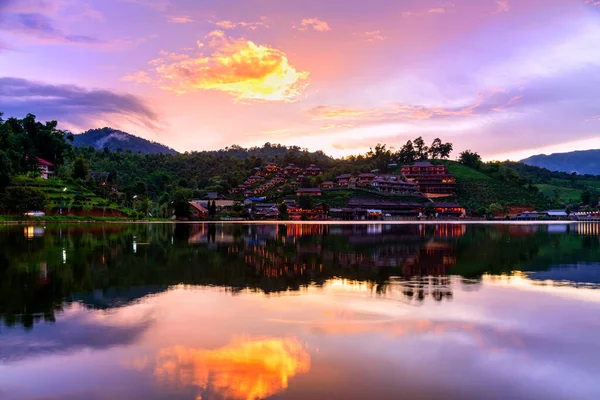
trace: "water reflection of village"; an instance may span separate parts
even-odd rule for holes
[[[37,320],[54,321],[56,312],[66,303],[78,302],[90,308],[107,309],[128,305],[142,297],[162,293],[173,285],[215,286],[234,293],[247,290],[268,293],[302,290],[310,285],[325,286],[333,281],[359,283],[375,294],[401,293],[404,300],[417,303],[428,298],[440,301],[451,298],[453,291],[477,288],[483,274],[501,275],[519,271],[539,272],[531,277],[572,281],[568,284],[598,283],[589,276],[600,263],[600,230],[596,223],[581,222],[573,224],[541,225],[389,224],[303,224],[287,223],[263,224],[176,224],[13,226],[0,231],[0,316],[7,324],[22,323],[30,328]],[[460,287],[450,279],[451,275],[462,279]],[[558,268],[568,272],[559,272],[538,273]],[[583,264],[589,271],[584,275]]]
[[[400,286],[405,296],[421,300],[429,293],[437,300],[451,297],[449,276],[456,263],[455,242],[466,233],[466,226],[461,224],[415,225],[329,225],[273,224],[269,225],[251,225],[243,228],[244,232],[237,235],[221,226],[209,225],[195,225],[189,240],[189,244],[205,244],[212,248],[240,258],[259,276],[270,279],[284,279],[302,278],[306,281],[322,284],[331,278],[344,278],[371,281],[378,292],[391,290],[386,283],[391,275],[396,277],[396,287]]]

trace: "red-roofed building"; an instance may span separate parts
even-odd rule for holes
[[[402,167],[402,174],[409,180],[415,183],[423,194],[431,198],[452,196],[455,194],[456,180],[454,176],[450,173],[445,165],[434,165],[428,162],[417,162],[410,166],[406,165]]]
[[[322,192],[320,188],[301,188],[296,191],[296,195],[299,196],[307,195],[312,196],[321,196]]]
[[[54,164],[38,157],[36,157],[36,159],[40,173],[41,173],[42,178],[47,179],[49,179],[50,176],[54,175]]]

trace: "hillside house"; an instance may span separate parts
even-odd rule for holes
[[[305,175],[315,176],[322,175],[323,173],[321,169],[317,167],[316,166],[315,164],[311,164],[308,168],[305,169],[304,174]]]
[[[417,162],[410,166],[406,165],[402,167],[401,171],[405,178],[413,182],[417,185],[420,192],[431,198],[454,196],[456,188],[456,180],[454,176],[449,173],[445,165],[434,165],[428,162]]]
[[[54,164],[41,158],[37,157],[36,156],[37,165],[42,178],[44,179],[48,179],[55,174]]]
[[[303,195],[313,196],[317,197],[322,195],[322,192],[320,188],[299,188],[296,192],[297,197],[298,196],[305,196]]]

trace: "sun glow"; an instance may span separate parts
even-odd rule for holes
[[[298,341],[292,338],[274,339],[251,340],[239,339],[224,347],[214,350],[195,349],[178,346],[162,350],[158,355],[154,374],[159,381],[174,384],[197,386],[202,392],[209,388],[216,391],[225,398],[244,400],[256,400],[271,396],[287,388],[289,379],[298,374],[308,372],[310,368],[310,358]]]

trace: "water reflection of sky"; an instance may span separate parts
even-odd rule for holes
[[[368,284],[331,279],[321,287],[310,287],[298,292],[269,295],[245,291],[233,296],[223,289],[180,286],[110,311],[88,309],[76,304],[65,309],[55,324],[40,324],[26,335],[21,328],[5,329],[0,333],[0,392],[6,399],[201,399],[318,398],[345,399],[361,398],[454,399],[600,399],[600,364],[599,319],[591,317],[600,315],[600,293],[594,290],[539,285],[520,274],[508,277],[487,276],[475,285],[456,277],[450,278],[454,296],[440,303],[428,296],[421,303],[410,302],[403,293],[410,281],[393,282],[385,293],[375,293]]]

